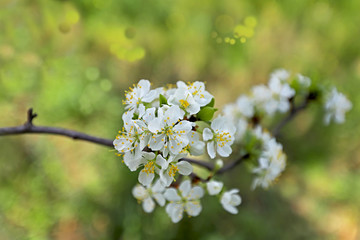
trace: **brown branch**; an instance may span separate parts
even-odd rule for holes
[[[246,154],[242,156],[239,159],[235,160],[234,161],[229,163],[217,171],[216,174],[221,174],[226,172],[229,171],[234,168],[241,163],[250,157],[250,154]]]
[[[38,115],[32,112],[34,111],[30,108],[27,113],[27,120],[24,124],[19,126],[9,127],[0,128],[0,136],[14,135],[25,134],[49,134],[58,135],[62,136],[69,137],[75,140],[81,140],[90,142],[110,147],[114,146],[113,145],[113,140],[109,139],[100,138],[76,131],[71,130],[62,128],[43,126],[37,126],[33,125],[33,119]]]
[[[297,106],[294,106],[294,104],[292,100],[291,102],[291,106],[290,113],[281,121],[275,126],[272,132],[273,136],[276,137],[278,136],[282,128],[289,122],[301,111],[305,109],[308,105],[311,99],[308,96],[304,101],[304,102]]]
[[[33,125],[33,119],[37,117],[37,113],[33,113],[33,109],[31,107],[27,113],[27,121],[22,125],[11,127],[6,127],[0,128],[0,136],[4,136],[26,134],[44,134],[57,135],[71,138],[75,140],[80,140],[89,142],[109,147],[113,147],[113,140],[109,139],[101,138],[93,136],[80,132],[72,130],[61,128],[45,126],[37,126]],[[213,163],[198,160],[187,158],[183,158],[178,161],[186,161],[190,163],[194,164],[207,169],[210,171],[214,171],[215,167]],[[215,174],[221,174],[230,170],[234,168],[244,160],[250,156],[247,154],[240,158],[226,165],[222,168],[218,170]],[[193,175],[192,177],[198,177]],[[202,178],[201,181],[205,181]]]
[[[194,159],[186,158],[182,158],[178,161],[186,161],[190,163],[193,163],[197,165],[205,168],[209,170],[209,171],[213,171],[214,169],[214,164],[210,163],[211,162],[199,161]]]

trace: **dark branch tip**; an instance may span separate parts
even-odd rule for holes
[[[30,126],[34,125],[32,123],[33,119],[37,117],[37,114],[33,112],[33,109],[31,108],[29,108],[27,112],[27,123],[26,121],[25,125]]]

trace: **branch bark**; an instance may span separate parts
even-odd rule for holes
[[[110,147],[114,146],[113,145],[113,140],[110,139],[100,138],[76,131],[71,130],[62,128],[43,126],[37,126],[33,125],[33,119],[38,115],[32,112],[34,111],[30,108],[27,114],[27,120],[24,124],[19,126],[9,127],[0,128],[0,136],[12,135],[25,134],[47,134],[58,135],[62,136],[69,137],[75,140],[81,140],[98,144]]]
[[[26,134],[42,134],[57,135],[71,138],[75,140],[80,140],[89,142],[109,147],[113,147],[113,140],[93,136],[80,132],[72,130],[61,128],[45,126],[35,126],[33,123],[33,119],[37,117],[37,113],[33,113],[33,109],[31,107],[27,113],[27,121],[23,125],[11,127],[6,127],[0,128],[0,136],[4,136]],[[210,171],[214,171],[216,166],[212,163],[188,158],[183,158],[178,161],[186,161],[190,163],[194,164],[207,169]],[[229,163],[222,168],[218,170],[215,174],[221,174],[230,170],[234,168],[250,156],[247,154],[234,161]]]
[[[276,137],[280,134],[281,129],[289,122],[301,111],[305,109],[308,105],[310,101],[309,97],[305,99],[304,102],[297,106],[294,106],[292,101],[292,107],[289,114],[281,121],[275,126],[272,132],[273,136]]]
[[[239,159],[235,160],[234,161],[229,163],[217,171],[216,174],[222,174],[234,168],[245,160],[249,158],[251,156],[248,154],[244,154],[246,155],[241,156]]]

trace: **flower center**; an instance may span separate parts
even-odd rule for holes
[[[179,168],[178,170],[178,166],[174,165],[171,165],[169,171],[169,176],[174,178],[174,177],[176,173],[177,171],[178,173]]]
[[[142,172],[146,172],[147,174],[154,173],[155,167],[154,162],[152,161],[150,161],[146,164],[145,164],[143,169]]]
[[[229,132],[216,132],[215,135],[215,139],[218,144],[219,147],[223,147],[227,142],[230,142],[232,137]]]
[[[184,99],[186,100],[183,99],[179,100],[180,104],[183,108],[187,108],[190,104],[189,103],[186,99]]]

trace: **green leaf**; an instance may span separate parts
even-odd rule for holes
[[[197,114],[197,118],[203,121],[209,121],[213,118],[214,114],[214,113],[218,110],[212,107],[206,106],[202,108]]]
[[[197,127],[198,128],[196,128],[198,132],[202,133],[205,128],[210,128],[210,125],[207,123],[203,121],[196,121],[195,123]]]
[[[160,93],[159,98],[160,106],[164,105],[162,104],[167,104],[167,100],[166,97],[161,94]]]
[[[214,107],[215,103],[215,99],[213,97],[211,100],[205,107]]]

